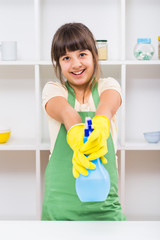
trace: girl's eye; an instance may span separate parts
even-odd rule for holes
[[[80,53],[80,56],[83,57],[87,54],[84,53]]]
[[[70,57],[66,56],[64,57],[63,58],[64,62],[65,61],[69,60],[69,58]]]

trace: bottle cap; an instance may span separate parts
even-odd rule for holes
[[[96,42],[107,42],[107,40],[96,40]]]
[[[137,41],[137,43],[151,43],[151,38],[138,38]]]

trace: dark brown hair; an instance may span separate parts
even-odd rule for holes
[[[65,84],[62,74],[61,68],[59,62],[59,58],[65,55],[66,54],[66,50],[71,51],[82,50],[86,50],[86,49],[91,51],[93,58],[94,66],[94,70],[93,75],[91,80],[93,79],[92,85],[93,87],[98,80],[99,78],[98,51],[97,53],[96,43],[94,37],[90,30],[84,24],[80,23],[69,23],[62,25],[56,32],[52,41],[51,54],[51,58],[53,65],[54,66],[56,75],[60,80],[63,85]]]

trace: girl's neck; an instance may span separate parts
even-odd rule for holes
[[[91,89],[90,85],[91,85],[90,83],[84,86],[74,86],[70,84],[74,91],[75,95],[75,97],[79,103],[83,104],[87,102],[91,93]]]

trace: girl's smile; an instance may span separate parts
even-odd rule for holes
[[[82,75],[82,73],[86,70],[84,69],[78,72],[73,72],[71,73],[78,76]]]
[[[66,55],[60,57],[59,61],[61,68],[62,72],[65,77],[69,82],[71,86],[76,87],[85,87],[89,82],[92,79],[94,70],[94,66],[92,53],[89,50],[85,49],[87,50],[66,51]]]

